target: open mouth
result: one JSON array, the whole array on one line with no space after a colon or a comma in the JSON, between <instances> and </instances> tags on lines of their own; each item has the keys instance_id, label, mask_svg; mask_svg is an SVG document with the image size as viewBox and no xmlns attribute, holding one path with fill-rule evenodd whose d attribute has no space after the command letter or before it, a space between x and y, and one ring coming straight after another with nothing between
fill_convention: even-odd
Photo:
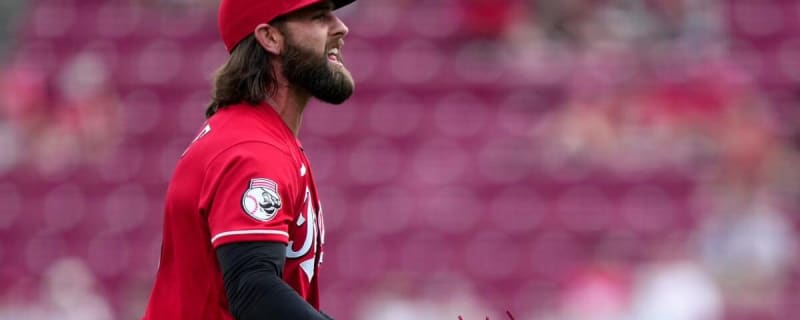
<instances>
[{"instance_id":1,"label":"open mouth","mask_svg":"<svg viewBox=\"0 0 800 320\"><path fill-rule=\"evenodd\" d=\"M339 65L343 65L343 62L338 48L333 48L328 51L328 55L327 56L328 60L334 63Z\"/></svg>"}]
</instances>

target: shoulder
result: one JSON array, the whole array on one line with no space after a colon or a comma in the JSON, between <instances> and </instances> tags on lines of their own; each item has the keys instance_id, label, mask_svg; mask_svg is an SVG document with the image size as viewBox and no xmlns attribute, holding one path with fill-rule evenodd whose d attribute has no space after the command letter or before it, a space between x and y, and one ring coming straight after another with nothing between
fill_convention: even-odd
<instances>
[{"instance_id":1,"label":"shoulder","mask_svg":"<svg viewBox=\"0 0 800 320\"><path fill-rule=\"evenodd\" d=\"M264 141L245 140L230 144L219 150L209 160L209 165L221 165L233 163L233 164L241 162L252 164L259 164L270 167L299 167L296 157L285 149Z\"/></svg>"},{"instance_id":2,"label":"shoulder","mask_svg":"<svg viewBox=\"0 0 800 320\"><path fill-rule=\"evenodd\" d=\"M234 105L221 110L207 121L206 125L201 135L197 137L190 147L191 152L197 153L210 160L219 156L224 153L238 153L246 155L258 149L256 153L261 154L265 152L274 157L283 156L292 157L291 147L293 141L282 131L284 124L273 119L265 117L259 115L258 107L247 105Z\"/></svg>"}]
</instances>

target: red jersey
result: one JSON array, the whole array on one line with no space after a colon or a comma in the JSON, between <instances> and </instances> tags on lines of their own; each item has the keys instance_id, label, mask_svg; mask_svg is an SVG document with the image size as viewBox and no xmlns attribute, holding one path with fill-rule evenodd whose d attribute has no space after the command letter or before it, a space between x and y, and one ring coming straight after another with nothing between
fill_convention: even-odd
<instances>
[{"instance_id":1,"label":"red jersey","mask_svg":"<svg viewBox=\"0 0 800 320\"><path fill-rule=\"evenodd\" d=\"M319 309L318 266L322 259L322 248L324 233L321 208L308 161L299 142L277 113L268 105L235 105L221 109L209 119L204 128L187 149L179 161L167 191L161 256L155 283L143 320L203 320L234 319L229 311L223 280L214 249L225 244L249 241L273 241L287 244L287 258L282 278L314 307Z\"/></svg>"}]
</instances>

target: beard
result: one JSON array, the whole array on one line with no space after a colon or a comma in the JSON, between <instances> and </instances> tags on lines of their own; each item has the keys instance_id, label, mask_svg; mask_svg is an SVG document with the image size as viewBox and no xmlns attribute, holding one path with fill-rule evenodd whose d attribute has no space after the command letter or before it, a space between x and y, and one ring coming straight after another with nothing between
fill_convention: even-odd
<instances>
[{"instance_id":1,"label":"beard","mask_svg":"<svg viewBox=\"0 0 800 320\"><path fill-rule=\"evenodd\" d=\"M333 104L340 104L347 100L354 92L354 82L350 74L343 66L335 66L330 63L325 53L319 54L311 50L298 45L288 37L285 50L281 54L281 63L285 76L290 83L306 90L313 96L322 101Z\"/></svg>"}]
</instances>

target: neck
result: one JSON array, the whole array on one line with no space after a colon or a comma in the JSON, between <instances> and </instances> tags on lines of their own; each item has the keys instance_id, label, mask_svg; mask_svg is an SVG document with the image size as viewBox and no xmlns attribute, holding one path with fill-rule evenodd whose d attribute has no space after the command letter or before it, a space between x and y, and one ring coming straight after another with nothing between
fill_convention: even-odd
<instances>
[{"instance_id":1,"label":"neck","mask_svg":"<svg viewBox=\"0 0 800 320\"><path fill-rule=\"evenodd\" d=\"M266 97L266 102L278 113L284 122L290 129L296 138L298 136L302 119L302 114L311 96L304 90L291 86L280 85L274 95Z\"/></svg>"}]
</instances>

